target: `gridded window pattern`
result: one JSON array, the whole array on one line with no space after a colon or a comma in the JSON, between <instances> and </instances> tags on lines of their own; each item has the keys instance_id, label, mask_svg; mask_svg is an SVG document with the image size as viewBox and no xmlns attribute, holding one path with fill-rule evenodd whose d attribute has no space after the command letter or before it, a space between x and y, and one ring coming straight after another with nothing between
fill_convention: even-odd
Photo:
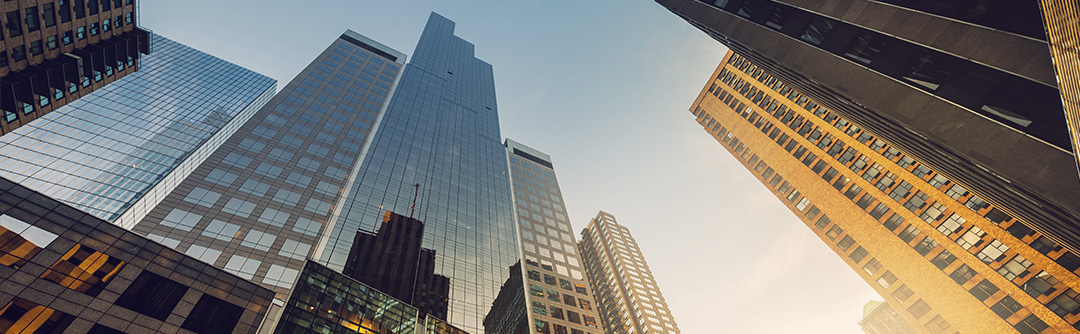
<instances>
[{"instance_id":1,"label":"gridded window pattern","mask_svg":"<svg viewBox=\"0 0 1080 334\"><path fill-rule=\"evenodd\" d=\"M274 94L275 80L152 33L154 53L142 57L140 70L99 89L0 137L0 175L11 180L109 221L116 219L188 158L196 163L206 155L191 155L200 147L217 145L208 140L223 130L235 116L259 108Z\"/></svg>"},{"instance_id":2,"label":"gridded window pattern","mask_svg":"<svg viewBox=\"0 0 1080 334\"><path fill-rule=\"evenodd\" d=\"M300 293L293 293L287 301L275 332L291 333L310 332L365 332L380 333L384 332L403 333L413 333L417 325L418 315L417 309L319 264L308 260L299 276L296 289Z\"/></svg>"},{"instance_id":3,"label":"gridded window pattern","mask_svg":"<svg viewBox=\"0 0 1080 334\"><path fill-rule=\"evenodd\" d=\"M377 55L353 42L342 38L335 41L276 96L254 113L219 150L212 153L192 173L193 177L185 179L163 202L183 202L161 220L159 207L135 226L134 231L173 240L177 249L284 294L295 281L303 261L317 242L332 209L341 201L340 194L356 162L383 103L388 97L390 86L402 65Z\"/></svg>"},{"instance_id":4,"label":"gridded window pattern","mask_svg":"<svg viewBox=\"0 0 1080 334\"><path fill-rule=\"evenodd\" d=\"M126 263L115 257L111 257L81 244L77 244L42 274L41 278L46 279L65 287L90 295L95 296L103 290L106 284L115 277Z\"/></svg>"}]
</instances>

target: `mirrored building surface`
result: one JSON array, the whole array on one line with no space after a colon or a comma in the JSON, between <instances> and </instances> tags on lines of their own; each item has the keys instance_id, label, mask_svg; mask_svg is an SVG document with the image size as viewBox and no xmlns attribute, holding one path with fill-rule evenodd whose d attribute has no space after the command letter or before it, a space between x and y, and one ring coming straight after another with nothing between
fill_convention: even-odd
<instances>
[{"instance_id":1,"label":"mirrored building surface","mask_svg":"<svg viewBox=\"0 0 1080 334\"><path fill-rule=\"evenodd\" d=\"M66 105L0 137L0 175L100 218L129 228L152 208L272 96L276 87L275 80L158 35L153 35L157 53L143 57L141 70Z\"/></svg>"},{"instance_id":2,"label":"mirrored building surface","mask_svg":"<svg viewBox=\"0 0 1080 334\"><path fill-rule=\"evenodd\" d=\"M416 184L420 185L413 217L425 223L422 246L437 253L434 274L451 278L447 322L471 333L483 333L482 323L507 275L506 269L518 261L505 150L501 143L492 67L474 56L472 44L454 35L454 22L433 12L429 19L418 44L366 154L355 175L340 213L332 217L316 255L319 261L336 270L344 269L357 230L375 231L385 211L403 213L411 211Z\"/></svg>"},{"instance_id":3,"label":"mirrored building surface","mask_svg":"<svg viewBox=\"0 0 1080 334\"><path fill-rule=\"evenodd\" d=\"M400 72L405 55L351 31L346 31L335 40L261 109L257 111L199 165L132 230L151 239L274 290L280 299L284 299L321 236L329 231L324 226L336 216L355 167L359 164L364 150Z\"/></svg>"}]
</instances>

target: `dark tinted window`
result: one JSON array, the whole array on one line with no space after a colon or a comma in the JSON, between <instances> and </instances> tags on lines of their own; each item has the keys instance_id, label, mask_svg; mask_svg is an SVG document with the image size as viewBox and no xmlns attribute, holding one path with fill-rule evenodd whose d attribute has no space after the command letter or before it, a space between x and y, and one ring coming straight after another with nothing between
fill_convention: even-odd
<instances>
[{"instance_id":1,"label":"dark tinted window","mask_svg":"<svg viewBox=\"0 0 1080 334\"><path fill-rule=\"evenodd\" d=\"M143 271L131 284L117 300L116 304L148 316L164 321L169 315L186 292L188 287L148 271Z\"/></svg>"},{"instance_id":2,"label":"dark tinted window","mask_svg":"<svg viewBox=\"0 0 1080 334\"><path fill-rule=\"evenodd\" d=\"M224 301L209 295L203 295L187 317L181 328L204 334L215 333L227 333L233 330L243 312L243 308Z\"/></svg>"}]
</instances>

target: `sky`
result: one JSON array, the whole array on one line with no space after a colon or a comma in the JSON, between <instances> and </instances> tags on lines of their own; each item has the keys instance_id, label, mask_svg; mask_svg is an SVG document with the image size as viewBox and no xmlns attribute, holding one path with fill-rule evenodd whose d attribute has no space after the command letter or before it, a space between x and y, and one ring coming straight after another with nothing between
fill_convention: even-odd
<instances>
[{"instance_id":1,"label":"sky","mask_svg":"<svg viewBox=\"0 0 1080 334\"><path fill-rule=\"evenodd\" d=\"M494 66L502 135L551 155L573 228L579 232L600 209L615 215L619 223L631 229L682 332L689 333L861 333L858 324L864 303L881 298L754 177L695 122L688 109L727 50L722 45L650 0L530 1L389 1L343 0L294 1L272 0L141 0L139 24L157 33L278 80L281 88L347 28L410 55L432 10L457 22L456 35L476 44L476 55Z\"/></svg>"}]
</instances>

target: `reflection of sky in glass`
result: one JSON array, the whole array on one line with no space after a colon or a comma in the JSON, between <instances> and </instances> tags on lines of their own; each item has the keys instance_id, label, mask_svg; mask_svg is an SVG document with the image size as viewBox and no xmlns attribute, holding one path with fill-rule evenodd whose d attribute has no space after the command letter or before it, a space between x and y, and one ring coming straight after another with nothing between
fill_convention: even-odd
<instances>
[{"instance_id":1,"label":"reflection of sky in glass","mask_svg":"<svg viewBox=\"0 0 1080 334\"><path fill-rule=\"evenodd\" d=\"M112 221L242 110L261 106L275 89L275 80L162 37L154 35L155 52L143 58L140 70L30 123L0 138L0 175L25 186L104 219Z\"/></svg>"},{"instance_id":2,"label":"reflection of sky in glass","mask_svg":"<svg viewBox=\"0 0 1080 334\"><path fill-rule=\"evenodd\" d=\"M454 22L433 13L427 24L409 64L405 70L341 213L328 235L329 239L319 261L336 270L342 270L357 230L375 231L385 209L404 215L410 212L416 182L421 185L415 217L425 223L423 247L437 251L435 273L451 278L448 318L449 322L471 333L483 333L482 321L508 274L508 268L518 260L511 208L505 149L501 144L492 67L474 56L472 44L454 35Z\"/></svg>"},{"instance_id":3,"label":"reflection of sky in glass","mask_svg":"<svg viewBox=\"0 0 1080 334\"><path fill-rule=\"evenodd\" d=\"M52 233L31 225L13 217L6 215L0 215L0 226L1 226L19 235L23 238L39 247L43 248L47 246L59 236Z\"/></svg>"}]
</instances>

